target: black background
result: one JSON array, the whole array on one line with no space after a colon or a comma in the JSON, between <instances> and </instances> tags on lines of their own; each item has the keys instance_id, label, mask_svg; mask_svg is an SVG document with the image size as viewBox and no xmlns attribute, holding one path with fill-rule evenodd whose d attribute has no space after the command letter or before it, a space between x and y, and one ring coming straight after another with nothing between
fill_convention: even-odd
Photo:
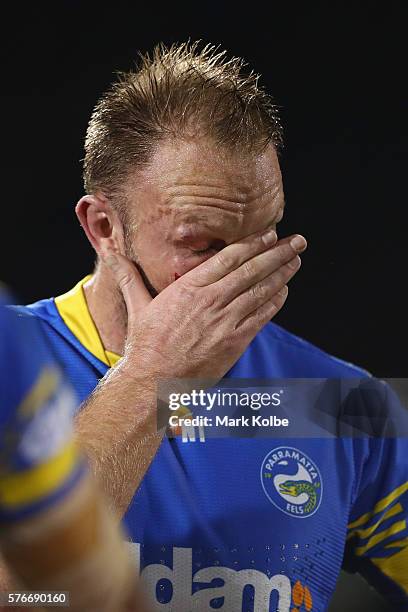
<instances>
[{"instance_id":1,"label":"black background","mask_svg":"<svg viewBox=\"0 0 408 612\"><path fill-rule=\"evenodd\" d=\"M72 210L82 193L81 164L83 139L93 104L112 80L114 71L131 68L138 49L147 50L160 41L170 43L190 38L219 43L232 54L242 56L264 77L263 81L281 109L286 145L281 161L288 209L280 233L302 232L309 240L309 250L303 257L303 269L291 284L289 301L276 321L330 352L384 377L408 376L405 348L407 343L406 252L407 66L405 2L270 2L262 4L191 3L187 5L111 2L107 4L87 2L30 3L1 7L2 74L1 123L2 151L2 250L0 274L24 303L63 292L92 269L94 257ZM343 578L332 610L385 610L360 584Z\"/></svg>"},{"instance_id":2,"label":"black background","mask_svg":"<svg viewBox=\"0 0 408 612\"><path fill-rule=\"evenodd\" d=\"M289 301L276 321L330 352L382 376L406 376L408 372L405 350L407 339L405 283L406 279L406 188L405 171L407 131L406 22L405 2L357 2L341 3L270 2L263 4L196 3L183 6L113 2L108 5L75 1L14 5L13 14L2 14L2 81L4 92L1 99L3 256L0 274L24 303L65 291L92 269L93 255L72 211L82 192L81 163L83 138L93 105L112 79L114 71L130 69L138 49L148 50L158 41L172 42L198 38L223 45L232 54L242 56L265 77L263 81L281 108L286 146L281 160L288 209L280 233L302 232L309 240L309 249L303 258L303 269L291 284Z\"/></svg>"}]
</instances>

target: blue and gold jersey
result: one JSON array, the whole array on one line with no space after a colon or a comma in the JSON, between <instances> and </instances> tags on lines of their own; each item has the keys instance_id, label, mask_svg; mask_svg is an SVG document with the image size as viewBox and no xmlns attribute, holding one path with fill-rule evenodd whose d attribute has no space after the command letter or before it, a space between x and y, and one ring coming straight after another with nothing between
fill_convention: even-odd
<instances>
[{"instance_id":1,"label":"blue and gold jersey","mask_svg":"<svg viewBox=\"0 0 408 612\"><path fill-rule=\"evenodd\" d=\"M124 518L139 569L155 609L182 612L210 610L264 612L321 612L326 610L342 567L363 574L393 605L395 610L408 610L408 446L406 437L373 435L309 436L289 438L205 438L185 443L180 437L164 439ZM105 351L87 307L81 281L70 293L55 299L44 300L22 309L39 319L50 349L76 390L81 401L90 394L101 378L120 357ZM318 379L370 379L363 370L330 356L271 322L264 327L226 376L235 379ZM363 420L378 415L379 406L373 406L368 392L357 407ZM386 385L375 396L383 415L388 403L397 401Z\"/></svg>"},{"instance_id":2,"label":"blue and gold jersey","mask_svg":"<svg viewBox=\"0 0 408 612\"><path fill-rule=\"evenodd\" d=\"M73 442L72 419L76 403L75 395L70 385L65 382L44 338L37 319L28 313L18 315L11 310L0 305L0 524L23 519L50 507L72 489L84 473L84 465Z\"/></svg>"}]
</instances>

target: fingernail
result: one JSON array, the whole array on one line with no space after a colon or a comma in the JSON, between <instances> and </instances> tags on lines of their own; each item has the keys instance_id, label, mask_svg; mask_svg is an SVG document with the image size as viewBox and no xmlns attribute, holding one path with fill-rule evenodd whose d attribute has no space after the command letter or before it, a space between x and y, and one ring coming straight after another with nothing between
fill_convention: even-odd
<instances>
[{"instance_id":1,"label":"fingernail","mask_svg":"<svg viewBox=\"0 0 408 612\"><path fill-rule=\"evenodd\" d=\"M287 295L288 291L288 286L285 285L279 292L278 290L278 295L282 296L280 297L285 297Z\"/></svg>"},{"instance_id":2,"label":"fingernail","mask_svg":"<svg viewBox=\"0 0 408 612\"><path fill-rule=\"evenodd\" d=\"M277 240L277 235L275 231L273 230L268 230L262 237L265 244L269 246L274 244Z\"/></svg>"},{"instance_id":3,"label":"fingernail","mask_svg":"<svg viewBox=\"0 0 408 612\"><path fill-rule=\"evenodd\" d=\"M305 239L303 236L297 235L290 242L291 247L296 251L298 252L302 252L306 248L307 244Z\"/></svg>"}]
</instances>

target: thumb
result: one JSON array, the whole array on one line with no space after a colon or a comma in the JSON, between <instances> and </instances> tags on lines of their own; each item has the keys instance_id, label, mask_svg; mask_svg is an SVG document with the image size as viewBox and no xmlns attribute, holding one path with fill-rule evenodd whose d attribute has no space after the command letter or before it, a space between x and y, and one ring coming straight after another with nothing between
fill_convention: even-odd
<instances>
[{"instance_id":1,"label":"thumb","mask_svg":"<svg viewBox=\"0 0 408 612\"><path fill-rule=\"evenodd\" d=\"M127 258L111 249L105 249L101 254L102 260L109 268L114 276L115 280L121 291L126 305L129 319L131 319L133 315L137 315L141 309L148 305L153 300L145 286L141 276L133 263Z\"/></svg>"}]
</instances>

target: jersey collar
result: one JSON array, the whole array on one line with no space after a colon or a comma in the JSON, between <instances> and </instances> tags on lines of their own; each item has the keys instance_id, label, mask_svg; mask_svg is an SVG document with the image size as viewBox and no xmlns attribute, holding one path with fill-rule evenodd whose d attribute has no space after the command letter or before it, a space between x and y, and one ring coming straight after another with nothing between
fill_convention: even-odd
<instances>
[{"instance_id":1,"label":"jersey collar","mask_svg":"<svg viewBox=\"0 0 408 612\"><path fill-rule=\"evenodd\" d=\"M121 357L115 353L106 350L104 347L94 322L89 311L84 292L83 286L93 275L88 275L76 284L75 287L68 292L55 298L55 304L57 309L65 324L83 346L92 354L109 367L113 367Z\"/></svg>"}]
</instances>

